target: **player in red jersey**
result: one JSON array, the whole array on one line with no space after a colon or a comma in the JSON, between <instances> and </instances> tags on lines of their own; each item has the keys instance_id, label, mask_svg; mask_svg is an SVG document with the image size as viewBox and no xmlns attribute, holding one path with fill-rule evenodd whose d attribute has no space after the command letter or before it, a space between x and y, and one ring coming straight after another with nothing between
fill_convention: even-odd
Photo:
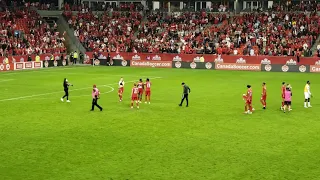
<instances>
[{"instance_id":1,"label":"player in red jersey","mask_svg":"<svg viewBox=\"0 0 320 180\"><path fill-rule=\"evenodd\" d=\"M243 93L242 98L244 102L245 112L247 112L247 102L246 104L247 100L247 96L248 95L244 94ZM252 111L254 111L255 110L252 106Z\"/></svg>"},{"instance_id":2,"label":"player in red jersey","mask_svg":"<svg viewBox=\"0 0 320 180\"><path fill-rule=\"evenodd\" d=\"M245 112L243 113L248 114L252 114L253 109L252 106L252 92L251 85L247 85L247 90L246 99L246 103Z\"/></svg>"},{"instance_id":3,"label":"player in red jersey","mask_svg":"<svg viewBox=\"0 0 320 180\"><path fill-rule=\"evenodd\" d=\"M122 100L124 89L124 85L125 83L122 77L121 78L118 84L119 86L118 91L119 99L120 103Z\"/></svg>"},{"instance_id":4,"label":"player in red jersey","mask_svg":"<svg viewBox=\"0 0 320 180\"><path fill-rule=\"evenodd\" d=\"M145 91L145 103L149 103L150 104L151 89L151 83L149 79L149 78L146 79L145 88L146 86Z\"/></svg>"},{"instance_id":5,"label":"player in red jersey","mask_svg":"<svg viewBox=\"0 0 320 180\"><path fill-rule=\"evenodd\" d=\"M266 109L266 103L267 105L266 101L267 95L266 83L264 81L262 84L262 95L260 101L262 103L263 107L263 109Z\"/></svg>"},{"instance_id":6,"label":"player in red jersey","mask_svg":"<svg viewBox=\"0 0 320 180\"><path fill-rule=\"evenodd\" d=\"M283 110L284 106L285 96L286 87L285 82L282 82L281 93L282 100L282 104L280 109Z\"/></svg>"},{"instance_id":7,"label":"player in red jersey","mask_svg":"<svg viewBox=\"0 0 320 180\"><path fill-rule=\"evenodd\" d=\"M138 83L138 89L139 91L138 98L140 104L142 100L142 97L144 89L144 84L141 78Z\"/></svg>"},{"instance_id":8,"label":"player in red jersey","mask_svg":"<svg viewBox=\"0 0 320 180\"><path fill-rule=\"evenodd\" d=\"M139 100L138 102L139 89L138 89L136 84L135 83L132 89L131 98L131 108L133 108L134 100L136 104L138 109L139 109Z\"/></svg>"}]
</instances>

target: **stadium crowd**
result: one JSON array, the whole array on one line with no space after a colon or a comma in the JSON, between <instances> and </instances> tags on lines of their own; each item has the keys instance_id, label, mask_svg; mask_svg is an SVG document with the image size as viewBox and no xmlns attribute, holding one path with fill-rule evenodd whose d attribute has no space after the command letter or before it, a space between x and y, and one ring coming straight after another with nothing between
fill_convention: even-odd
<instances>
[{"instance_id":1,"label":"stadium crowd","mask_svg":"<svg viewBox=\"0 0 320 180\"><path fill-rule=\"evenodd\" d=\"M158 11L145 14L144 8L140 3L134 4L120 4L120 6L111 5L104 2L96 3L95 8L103 12L94 14L87 4L73 5L65 3L62 7L64 11L63 14L70 26L74 30L74 34L88 51L113 52L122 52L165 53L204 54L257 55L290 56L296 55L311 56L311 49L320 33L320 19L316 11L320 9L320 4L313 1L299 4L274 4L272 10L261 12L257 11L235 16L228 12L211 13L204 10L197 12L188 12L166 13ZM35 53L59 53L66 52L63 34L58 34L56 22L52 27L34 11L31 6L50 11L54 5L49 3L33 3L25 2L24 7L14 11L5 8L0 13L0 55L25 55ZM72 11L79 11L76 15L72 16ZM215 9L221 7L216 5Z\"/></svg>"},{"instance_id":2,"label":"stadium crowd","mask_svg":"<svg viewBox=\"0 0 320 180\"><path fill-rule=\"evenodd\" d=\"M23 8L16 8L14 12L7 9L0 13L1 18L0 21L0 55L27 55L31 54L54 53L59 53L66 52L66 49L64 45L64 40L63 34L58 34L56 22L52 27L47 23L45 22L35 10L31 10L30 8L25 7Z\"/></svg>"},{"instance_id":3,"label":"stadium crowd","mask_svg":"<svg viewBox=\"0 0 320 180\"><path fill-rule=\"evenodd\" d=\"M270 12L261 12L247 13L240 16L232 16L228 13L222 13L216 14L203 11L199 12L187 12L168 14L160 12L156 12L149 14L144 18L136 9L129 9L129 11L111 11L111 13L104 12L102 15L94 14L90 11L80 12L75 16L71 16L70 11L65 11L64 14L70 25L75 30L75 34L89 51L117 52L172 53L183 53L190 54L194 53L219 54L270 55L278 56L287 55L296 55L311 56L310 49L319 35L320 27L320 21L319 17L316 13Z\"/></svg>"}]
</instances>

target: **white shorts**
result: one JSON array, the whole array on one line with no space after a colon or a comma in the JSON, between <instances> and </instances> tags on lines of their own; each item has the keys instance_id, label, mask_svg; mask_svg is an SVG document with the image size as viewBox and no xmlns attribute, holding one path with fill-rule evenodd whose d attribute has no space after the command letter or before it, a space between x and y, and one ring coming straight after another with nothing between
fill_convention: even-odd
<instances>
[{"instance_id":1,"label":"white shorts","mask_svg":"<svg viewBox=\"0 0 320 180\"><path fill-rule=\"evenodd\" d=\"M310 98L310 94L308 92L304 92L305 99L309 99Z\"/></svg>"}]
</instances>

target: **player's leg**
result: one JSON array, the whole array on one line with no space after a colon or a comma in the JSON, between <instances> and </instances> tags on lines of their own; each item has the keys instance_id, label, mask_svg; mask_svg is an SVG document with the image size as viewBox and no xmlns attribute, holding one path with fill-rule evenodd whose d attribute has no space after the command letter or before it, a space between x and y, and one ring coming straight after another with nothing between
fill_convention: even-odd
<instances>
[{"instance_id":1,"label":"player's leg","mask_svg":"<svg viewBox=\"0 0 320 180\"><path fill-rule=\"evenodd\" d=\"M149 90L148 95L148 101L150 105L151 99L150 101L151 96L151 92Z\"/></svg>"},{"instance_id":2,"label":"player's leg","mask_svg":"<svg viewBox=\"0 0 320 180\"><path fill-rule=\"evenodd\" d=\"M188 99L188 94L186 94L186 106L187 108L189 103L187 102L189 102Z\"/></svg>"},{"instance_id":3,"label":"player's leg","mask_svg":"<svg viewBox=\"0 0 320 180\"><path fill-rule=\"evenodd\" d=\"M91 111L94 111L95 101L94 97L92 101L92 106Z\"/></svg>"},{"instance_id":4,"label":"player's leg","mask_svg":"<svg viewBox=\"0 0 320 180\"><path fill-rule=\"evenodd\" d=\"M96 103L95 104L100 110L101 112L103 108L99 105L98 104L98 99L96 99Z\"/></svg>"},{"instance_id":5,"label":"player's leg","mask_svg":"<svg viewBox=\"0 0 320 180\"><path fill-rule=\"evenodd\" d=\"M123 93L121 89L119 92L119 101L122 101L122 95L123 97L122 93Z\"/></svg>"},{"instance_id":6,"label":"player's leg","mask_svg":"<svg viewBox=\"0 0 320 180\"><path fill-rule=\"evenodd\" d=\"M149 98L150 94L149 96L149 91L146 91L145 94L145 101L146 105L149 101L150 104L150 96Z\"/></svg>"},{"instance_id":7,"label":"player's leg","mask_svg":"<svg viewBox=\"0 0 320 180\"><path fill-rule=\"evenodd\" d=\"M253 111L252 104L251 100L248 104L249 108L248 114L251 114Z\"/></svg>"},{"instance_id":8,"label":"player's leg","mask_svg":"<svg viewBox=\"0 0 320 180\"><path fill-rule=\"evenodd\" d=\"M131 101L131 108L133 108L133 98Z\"/></svg>"},{"instance_id":9,"label":"player's leg","mask_svg":"<svg viewBox=\"0 0 320 180\"><path fill-rule=\"evenodd\" d=\"M260 101L263 106L263 109L266 109L266 105L265 98L263 97L261 97Z\"/></svg>"},{"instance_id":10,"label":"player's leg","mask_svg":"<svg viewBox=\"0 0 320 180\"><path fill-rule=\"evenodd\" d=\"M247 113L248 109L248 106L246 102L245 101L244 108L245 109L244 113Z\"/></svg>"},{"instance_id":11,"label":"player's leg","mask_svg":"<svg viewBox=\"0 0 320 180\"><path fill-rule=\"evenodd\" d=\"M282 97L282 103L281 110L283 110L284 104L284 97Z\"/></svg>"},{"instance_id":12,"label":"player's leg","mask_svg":"<svg viewBox=\"0 0 320 180\"><path fill-rule=\"evenodd\" d=\"M64 91L64 95L61 99L62 103L63 102L65 97L67 96L67 92L65 88Z\"/></svg>"},{"instance_id":13,"label":"player's leg","mask_svg":"<svg viewBox=\"0 0 320 180\"><path fill-rule=\"evenodd\" d=\"M182 106L183 103L185 98L185 94L183 94L182 97L181 101L179 105L180 106Z\"/></svg>"},{"instance_id":14,"label":"player's leg","mask_svg":"<svg viewBox=\"0 0 320 180\"><path fill-rule=\"evenodd\" d=\"M308 99L308 107L312 107L310 101L310 96Z\"/></svg>"},{"instance_id":15,"label":"player's leg","mask_svg":"<svg viewBox=\"0 0 320 180\"><path fill-rule=\"evenodd\" d=\"M67 102L71 102L69 100L69 93L67 89L66 94Z\"/></svg>"},{"instance_id":16,"label":"player's leg","mask_svg":"<svg viewBox=\"0 0 320 180\"><path fill-rule=\"evenodd\" d=\"M260 103L264 106L263 96L262 98L261 96Z\"/></svg>"},{"instance_id":17,"label":"player's leg","mask_svg":"<svg viewBox=\"0 0 320 180\"><path fill-rule=\"evenodd\" d=\"M308 108L308 105L307 107L309 97L307 93L304 93L305 98L304 105L305 108Z\"/></svg>"},{"instance_id":18,"label":"player's leg","mask_svg":"<svg viewBox=\"0 0 320 180\"><path fill-rule=\"evenodd\" d=\"M291 108L291 102L288 102L288 111L289 111L293 110Z\"/></svg>"},{"instance_id":19,"label":"player's leg","mask_svg":"<svg viewBox=\"0 0 320 180\"><path fill-rule=\"evenodd\" d=\"M136 100L136 105L139 110L139 99Z\"/></svg>"},{"instance_id":20,"label":"player's leg","mask_svg":"<svg viewBox=\"0 0 320 180\"><path fill-rule=\"evenodd\" d=\"M143 95L143 91L140 92L139 103L141 103Z\"/></svg>"}]
</instances>

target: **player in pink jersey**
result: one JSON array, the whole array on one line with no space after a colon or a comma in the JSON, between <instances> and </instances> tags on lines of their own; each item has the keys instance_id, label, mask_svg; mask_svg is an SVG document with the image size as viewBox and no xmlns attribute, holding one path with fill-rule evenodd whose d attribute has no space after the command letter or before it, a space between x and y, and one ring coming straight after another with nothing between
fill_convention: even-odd
<instances>
[{"instance_id":1,"label":"player in pink jersey","mask_svg":"<svg viewBox=\"0 0 320 180\"><path fill-rule=\"evenodd\" d=\"M291 101L292 93L290 88L288 87L287 87L284 93L284 106L283 110L285 114L286 111L291 111Z\"/></svg>"},{"instance_id":2,"label":"player in pink jersey","mask_svg":"<svg viewBox=\"0 0 320 180\"><path fill-rule=\"evenodd\" d=\"M97 106L100 110L101 112L103 109L103 108L97 104L97 102L100 96L100 92L96 86L97 85L93 85L92 96L93 100L92 101L92 106L91 111L94 111L94 107Z\"/></svg>"},{"instance_id":3,"label":"player in pink jersey","mask_svg":"<svg viewBox=\"0 0 320 180\"><path fill-rule=\"evenodd\" d=\"M136 84L135 83L132 89L131 98L131 108L133 108L134 100L136 104L138 109L139 109L139 100L138 102L139 89L138 89Z\"/></svg>"},{"instance_id":4,"label":"player in pink jersey","mask_svg":"<svg viewBox=\"0 0 320 180\"><path fill-rule=\"evenodd\" d=\"M149 103L150 104L151 89L151 83L149 79L149 78L146 79L145 88L145 103Z\"/></svg>"}]
</instances>

